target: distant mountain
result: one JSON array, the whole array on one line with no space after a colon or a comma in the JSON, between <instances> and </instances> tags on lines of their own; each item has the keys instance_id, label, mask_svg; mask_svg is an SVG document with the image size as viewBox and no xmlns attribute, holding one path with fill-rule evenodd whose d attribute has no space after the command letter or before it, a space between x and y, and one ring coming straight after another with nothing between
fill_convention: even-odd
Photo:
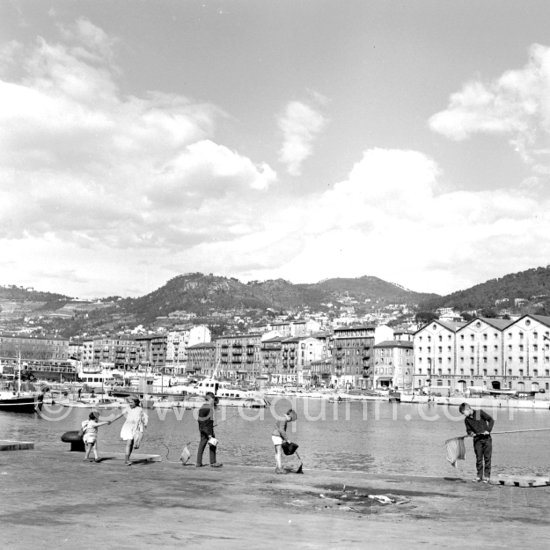
<instances>
[{"instance_id":1,"label":"distant mountain","mask_svg":"<svg viewBox=\"0 0 550 550\"><path fill-rule=\"evenodd\" d=\"M176 276L154 292L139 298L122 300L117 303L117 308L143 321L151 321L158 317L182 310L202 316L216 310L241 309L265 309L269 308L280 310L309 307L313 310L321 310L328 302L363 303L368 300L383 306L392 303L402 303L413 305L437 295L416 293L374 277L363 277L355 279L331 279L313 284L293 284L282 279L244 283L236 279L198 273Z\"/></svg>"},{"instance_id":2,"label":"distant mountain","mask_svg":"<svg viewBox=\"0 0 550 550\"><path fill-rule=\"evenodd\" d=\"M501 307L509 305L513 306L516 299L523 299L543 307L550 301L550 266L530 269L525 271L507 275L501 278L493 279L464 290L458 291L443 297L434 297L424 301L420 305L421 309L432 310L443 307L451 307L461 311L486 308L494 308L498 302Z\"/></svg>"}]
</instances>

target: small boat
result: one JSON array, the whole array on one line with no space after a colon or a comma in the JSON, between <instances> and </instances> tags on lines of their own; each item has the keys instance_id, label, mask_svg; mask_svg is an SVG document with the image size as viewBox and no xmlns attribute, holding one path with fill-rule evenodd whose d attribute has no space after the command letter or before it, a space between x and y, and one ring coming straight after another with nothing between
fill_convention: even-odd
<instances>
[{"instance_id":1,"label":"small boat","mask_svg":"<svg viewBox=\"0 0 550 550\"><path fill-rule=\"evenodd\" d=\"M42 408L43 393L33 392L18 392L0 391L0 411L24 413L35 413Z\"/></svg>"},{"instance_id":2,"label":"small boat","mask_svg":"<svg viewBox=\"0 0 550 550\"><path fill-rule=\"evenodd\" d=\"M76 408L105 409L111 409L120 408L124 406L124 402L122 400L105 398L91 398L83 399L75 401L67 400L61 400L57 402L59 404L65 407Z\"/></svg>"}]
</instances>

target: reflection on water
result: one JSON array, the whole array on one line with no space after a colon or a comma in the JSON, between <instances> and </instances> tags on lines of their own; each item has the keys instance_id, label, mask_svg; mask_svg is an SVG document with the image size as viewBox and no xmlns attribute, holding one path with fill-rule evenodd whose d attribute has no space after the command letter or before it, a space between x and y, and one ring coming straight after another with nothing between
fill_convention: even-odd
<instances>
[{"instance_id":1,"label":"reflection on water","mask_svg":"<svg viewBox=\"0 0 550 550\"><path fill-rule=\"evenodd\" d=\"M219 442L219 459L225 463L274 466L271 436L275 416L282 415L290 406L297 410L300 419L291 428L291 438L300 444L299 452L306 468L342 470L356 470L374 473L399 473L417 475L447 476L455 472L445 460L444 440L464 433L463 420L456 407L378 402L358 402L328 403L322 400L286 399L275 400L269 409L248 409L226 408L218 410L215 430ZM45 407L44 417L0 412L0 439L32 440L37 448L66 449L68 445L60 442L62 432L78 429L91 410L56 407ZM494 473L525 474L548 474L548 457L550 453L550 431L515 434L495 435L493 439L493 455ZM192 454L196 453L198 438L196 411L149 410L150 423L140 452L159 454L165 459L177 461L183 445L189 442ZM502 409L484 409L496 418L494 431L550 428L550 411L518 411ZM123 451L123 444L118 437L123 419L112 425L100 428L99 451ZM467 440L466 461L459 466L465 475L473 474L475 461L471 440ZM107 420L119 411L101 411L101 420Z\"/></svg>"}]
</instances>

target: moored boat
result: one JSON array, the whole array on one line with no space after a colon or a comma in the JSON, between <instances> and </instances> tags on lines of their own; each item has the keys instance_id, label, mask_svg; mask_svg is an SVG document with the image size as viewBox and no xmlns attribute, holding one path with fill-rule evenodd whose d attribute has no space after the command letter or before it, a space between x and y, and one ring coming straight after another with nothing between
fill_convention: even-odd
<instances>
[{"instance_id":1,"label":"moored boat","mask_svg":"<svg viewBox=\"0 0 550 550\"><path fill-rule=\"evenodd\" d=\"M41 409L43 397L43 393L33 392L18 392L0 391L0 411L24 413L33 413Z\"/></svg>"}]
</instances>

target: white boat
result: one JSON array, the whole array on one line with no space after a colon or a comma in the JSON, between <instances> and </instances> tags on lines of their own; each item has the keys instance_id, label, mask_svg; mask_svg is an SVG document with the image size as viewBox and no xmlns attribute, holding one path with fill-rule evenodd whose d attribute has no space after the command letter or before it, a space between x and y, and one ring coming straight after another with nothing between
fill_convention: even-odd
<instances>
[{"instance_id":1,"label":"white boat","mask_svg":"<svg viewBox=\"0 0 550 550\"><path fill-rule=\"evenodd\" d=\"M56 403L65 407L76 408L99 409L111 409L122 408L125 404L124 400L110 398L95 397L91 398L83 398L78 400L64 399L56 401Z\"/></svg>"}]
</instances>

